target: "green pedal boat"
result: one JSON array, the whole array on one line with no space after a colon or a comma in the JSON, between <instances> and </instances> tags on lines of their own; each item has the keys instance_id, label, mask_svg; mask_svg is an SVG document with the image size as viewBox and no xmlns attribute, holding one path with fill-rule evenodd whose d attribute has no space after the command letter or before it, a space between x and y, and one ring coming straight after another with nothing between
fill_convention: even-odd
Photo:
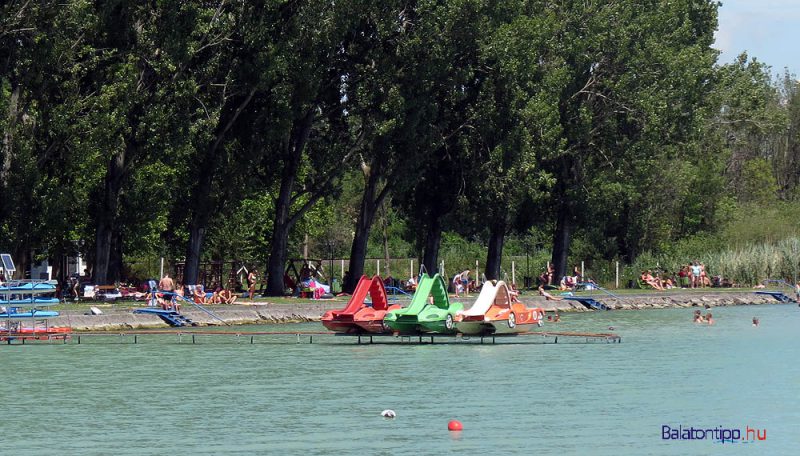
<instances>
[{"instance_id":1,"label":"green pedal boat","mask_svg":"<svg viewBox=\"0 0 800 456\"><path fill-rule=\"evenodd\" d=\"M463 303L450 303L445 282L439 274L430 277L424 273L419 281L418 287L408 307L389 311L384 318L384 323L395 333L409 334L422 332L455 333L455 323L454 319L457 312L463 310Z\"/></svg>"}]
</instances>

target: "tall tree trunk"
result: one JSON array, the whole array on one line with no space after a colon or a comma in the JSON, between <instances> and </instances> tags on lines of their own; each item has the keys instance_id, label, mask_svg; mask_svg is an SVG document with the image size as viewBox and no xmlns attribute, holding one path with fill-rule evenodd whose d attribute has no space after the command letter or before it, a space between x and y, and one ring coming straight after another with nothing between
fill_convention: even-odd
<instances>
[{"instance_id":1,"label":"tall tree trunk","mask_svg":"<svg viewBox=\"0 0 800 456\"><path fill-rule=\"evenodd\" d=\"M191 217L188 228L189 232L183 278L184 285L193 285L197 284L199 272L199 266L202 254L202 248L213 208L211 200L211 184L208 180L212 174L208 171L213 168L211 157L207 156L199 170L200 176L206 176L206 181L196 186L190 205L191 209Z\"/></svg>"},{"instance_id":2,"label":"tall tree trunk","mask_svg":"<svg viewBox=\"0 0 800 456\"><path fill-rule=\"evenodd\" d=\"M271 296L281 296L284 292L284 285L283 276L288 253L288 237L296 219L290 216L294 187L304 148L309 136L313 120L313 111L309 110L303 118L296 121L293 127L289 142L287 146L286 156L278 198L275 203L275 216L270 247L270 256L268 262L267 294Z\"/></svg>"},{"instance_id":3,"label":"tall tree trunk","mask_svg":"<svg viewBox=\"0 0 800 456\"><path fill-rule=\"evenodd\" d=\"M189 227L189 240L187 245L187 249L183 277L184 285L193 285L197 284L202 247L205 238L206 228L203 222L193 218Z\"/></svg>"},{"instance_id":4,"label":"tall tree trunk","mask_svg":"<svg viewBox=\"0 0 800 456\"><path fill-rule=\"evenodd\" d=\"M504 238L506 230L506 224L505 220L501 218L491 225L485 273L488 280L495 280L500 278L500 273L502 257L502 252L504 244Z\"/></svg>"},{"instance_id":5,"label":"tall tree trunk","mask_svg":"<svg viewBox=\"0 0 800 456\"><path fill-rule=\"evenodd\" d=\"M267 284L267 295L272 296L282 296L284 293L284 277L285 265L287 258L288 245L289 227L285 222L280 223L276 217L273 233L271 240L271 249L267 267L268 271Z\"/></svg>"},{"instance_id":6,"label":"tall tree trunk","mask_svg":"<svg viewBox=\"0 0 800 456\"><path fill-rule=\"evenodd\" d=\"M212 214L217 212L222 205L222 201L212 201L211 193L213 181L219 178L217 171L217 163L219 159L218 151L223 142L227 133L234 125L241 114L252 100L256 92L254 87L242 100L228 99L227 106L223 106L223 113L217 123L214 141L206 149L199 167L190 204L191 216L188 229L189 233L189 239L187 245L183 279L185 285L193 285L197 284L200 263L205 237Z\"/></svg>"},{"instance_id":7,"label":"tall tree trunk","mask_svg":"<svg viewBox=\"0 0 800 456\"><path fill-rule=\"evenodd\" d=\"M118 230L114 230L112 236L112 245L109 258L109 265L107 273L107 279L109 283L116 283L121 280L123 265L123 244L122 233Z\"/></svg>"},{"instance_id":8,"label":"tall tree trunk","mask_svg":"<svg viewBox=\"0 0 800 456\"><path fill-rule=\"evenodd\" d=\"M16 84L12 90L8 105L7 121L5 129L2 133L3 137L2 144L0 148L0 220L6 220L10 213L17 210L16 205L6 196L9 186L8 181L11 171L13 160L13 136L19 114L18 111L18 102L20 94L20 87Z\"/></svg>"},{"instance_id":9,"label":"tall tree trunk","mask_svg":"<svg viewBox=\"0 0 800 456\"><path fill-rule=\"evenodd\" d=\"M554 269L554 281L560 280L560 278L566 275L567 269L567 263L571 240L571 237L574 226L574 219L570 204L563 202L559 205L557 222L554 234L553 241L552 261Z\"/></svg>"},{"instance_id":10,"label":"tall tree trunk","mask_svg":"<svg viewBox=\"0 0 800 456\"><path fill-rule=\"evenodd\" d=\"M382 169L378 160L373 160L372 166L362 165L365 176L365 187L363 192L350 253L348 281L342 286L345 292L352 293L358 281L363 274L366 255L371 228L378 209L383 202L388 192L387 187L378 193L378 187L382 177Z\"/></svg>"},{"instance_id":11,"label":"tall tree trunk","mask_svg":"<svg viewBox=\"0 0 800 456\"><path fill-rule=\"evenodd\" d=\"M96 237L96 253L93 273L95 283L99 285L110 284L108 275L111 256L113 233L115 229L119 200L125 173L126 156L131 153L126 148L114 155L108 165L101 202L97 216Z\"/></svg>"},{"instance_id":12,"label":"tall tree trunk","mask_svg":"<svg viewBox=\"0 0 800 456\"><path fill-rule=\"evenodd\" d=\"M388 224L388 219L387 214L385 208L382 212L382 237L384 254L386 277L392 277L391 270L389 245Z\"/></svg>"},{"instance_id":13,"label":"tall tree trunk","mask_svg":"<svg viewBox=\"0 0 800 456\"><path fill-rule=\"evenodd\" d=\"M358 281L363 274L369 236L375 213L376 212L372 195L369 195L370 191L369 184L365 189L359 213L358 219L356 223L353 241L351 246L351 250L348 271L348 278L342 289L348 293L352 293ZM372 190L374 196L374 187Z\"/></svg>"},{"instance_id":14,"label":"tall tree trunk","mask_svg":"<svg viewBox=\"0 0 800 456\"><path fill-rule=\"evenodd\" d=\"M7 186L7 180L10 172L13 159L13 134L19 114L18 109L20 93L20 85L15 85L12 91L8 104L8 112L6 129L3 134L2 155L2 164L0 167L0 190L4 190Z\"/></svg>"},{"instance_id":15,"label":"tall tree trunk","mask_svg":"<svg viewBox=\"0 0 800 456\"><path fill-rule=\"evenodd\" d=\"M27 271L28 271L30 263L29 259L30 257L30 248L27 241L23 240L22 242L18 242L12 256L16 270L12 278L19 279L24 279Z\"/></svg>"},{"instance_id":16,"label":"tall tree trunk","mask_svg":"<svg viewBox=\"0 0 800 456\"><path fill-rule=\"evenodd\" d=\"M438 253L440 245L442 232L441 217L438 213L431 215L427 227L423 259L423 264L430 275L440 272L438 266Z\"/></svg>"},{"instance_id":17,"label":"tall tree trunk","mask_svg":"<svg viewBox=\"0 0 800 456\"><path fill-rule=\"evenodd\" d=\"M51 278L58 281L59 285L63 287L65 276L63 269L64 257L63 249L60 244L56 244L54 250L50 251L48 260L49 264L53 267L52 272ZM62 296L56 296L60 298Z\"/></svg>"}]
</instances>

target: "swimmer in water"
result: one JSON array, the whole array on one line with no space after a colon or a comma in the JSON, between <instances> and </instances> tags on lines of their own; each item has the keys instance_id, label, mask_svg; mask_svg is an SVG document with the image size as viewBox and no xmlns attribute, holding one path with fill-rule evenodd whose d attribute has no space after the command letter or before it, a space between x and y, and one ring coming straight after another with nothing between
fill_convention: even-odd
<instances>
[{"instance_id":1,"label":"swimmer in water","mask_svg":"<svg viewBox=\"0 0 800 456\"><path fill-rule=\"evenodd\" d=\"M704 318L705 322L709 325L713 325L714 323L713 317L711 313L710 312L706 314Z\"/></svg>"},{"instance_id":2,"label":"swimmer in water","mask_svg":"<svg viewBox=\"0 0 800 456\"><path fill-rule=\"evenodd\" d=\"M752 321L752 325L755 327L759 326L759 319L757 317L753 317Z\"/></svg>"}]
</instances>

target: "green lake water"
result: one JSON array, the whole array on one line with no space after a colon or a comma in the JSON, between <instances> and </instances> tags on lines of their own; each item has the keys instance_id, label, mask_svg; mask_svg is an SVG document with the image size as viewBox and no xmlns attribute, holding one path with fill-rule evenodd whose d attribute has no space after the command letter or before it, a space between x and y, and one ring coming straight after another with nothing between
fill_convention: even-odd
<instances>
[{"instance_id":1,"label":"green lake water","mask_svg":"<svg viewBox=\"0 0 800 456\"><path fill-rule=\"evenodd\" d=\"M251 346L247 337L198 338L196 346L184 335L179 345L176 336L140 336L135 346L128 337L85 338L81 343L0 346L2 380L0 455L41 455L354 454L358 455L505 454L681 455L697 454L800 455L800 349L797 336L800 325L800 308L793 305L712 308L717 323L712 327L692 324L692 309L598 312L563 315L562 323L545 325L547 330L602 332L613 326L623 343L521 344L354 345L350 338L316 337L313 345L296 343L292 337L260 338ZM722 444L713 439L686 441L662 440L662 426L766 430L766 440ZM237 328L242 331L318 331L321 324ZM446 425L451 418L463 422L464 432L448 433ZM395 409L398 418L388 421L379 416L383 409ZM750 325L753 315L760 317L760 327ZM539 338L517 338L521 341L538 342Z\"/></svg>"}]
</instances>

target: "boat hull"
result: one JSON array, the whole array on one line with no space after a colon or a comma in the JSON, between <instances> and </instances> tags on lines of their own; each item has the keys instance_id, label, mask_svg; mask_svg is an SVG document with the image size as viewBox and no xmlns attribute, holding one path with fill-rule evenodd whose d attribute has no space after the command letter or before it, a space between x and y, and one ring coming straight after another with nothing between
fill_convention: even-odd
<instances>
[{"instance_id":1,"label":"boat hull","mask_svg":"<svg viewBox=\"0 0 800 456\"><path fill-rule=\"evenodd\" d=\"M456 322L456 328L457 332L467 335L505 334L514 334L528 332L539 326L538 322L534 322L519 324L515 324L513 327L509 326L507 318L499 320L481 321L477 320Z\"/></svg>"},{"instance_id":2,"label":"boat hull","mask_svg":"<svg viewBox=\"0 0 800 456\"><path fill-rule=\"evenodd\" d=\"M25 312L0 313L0 319L7 320L30 319L34 318L39 319L54 318L59 316L59 313L55 311L48 311L33 310Z\"/></svg>"},{"instance_id":3,"label":"boat hull","mask_svg":"<svg viewBox=\"0 0 800 456\"><path fill-rule=\"evenodd\" d=\"M496 321L489 322L489 326L493 329L489 331L494 334L514 334L528 332L534 328L538 326L534 323L522 324L517 324L513 327L509 327L508 320L494 320Z\"/></svg>"},{"instance_id":4,"label":"boat hull","mask_svg":"<svg viewBox=\"0 0 800 456\"><path fill-rule=\"evenodd\" d=\"M322 323L325 327L331 331L339 333L348 333L346 334L362 332L362 328L355 322L351 320L350 321L330 320L323 320Z\"/></svg>"},{"instance_id":5,"label":"boat hull","mask_svg":"<svg viewBox=\"0 0 800 456\"><path fill-rule=\"evenodd\" d=\"M5 328L0 329L0 341L21 340L49 340L55 338L67 340L71 338L72 328L68 327L59 327L39 328L24 327L14 329L10 332Z\"/></svg>"},{"instance_id":6,"label":"boat hull","mask_svg":"<svg viewBox=\"0 0 800 456\"><path fill-rule=\"evenodd\" d=\"M457 332L455 324L448 328L445 320L436 320L434 321L419 322L419 326L423 332L433 332L441 334L453 334Z\"/></svg>"},{"instance_id":7,"label":"boat hull","mask_svg":"<svg viewBox=\"0 0 800 456\"><path fill-rule=\"evenodd\" d=\"M381 333L390 332L390 330L384 323L384 318L386 314L386 310L375 310L370 307L366 307L353 314L343 314L339 315L333 314L326 314L321 321L326 328L335 332L352 334L365 332L372 333Z\"/></svg>"},{"instance_id":8,"label":"boat hull","mask_svg":"<svg viewBox=\"0 0 800 456\"><path fill-rule=\"evenodd\" d=\"M388 327L384 325L382 317L380 320L371 320L355 321L356 325L364 332L373 333L381 333L392 332Z\"/></svg>"},{"instance_id":9,"label":"boat hull","mask_svg":"<svg viewBox=\"0 0 800 456\"><path fill-rule=\"evenodd\" d=\"M484 321L479 321L462 321L456 323L456 331L466 335L477 335L490 333L494 332L493 326L489 324Z\"/></svg>"},{"instance_id":10,"label":"boat hull","mask_svg":"<svg viewBox=\"0 0 800 456\"><path fill-rule=\"evenodd\" d=\"M402 319L394 320L384 320L384 322L391 332L395 333L406 334L416 334L420 332L419 323L416 318L401 318Z\"/></svg>"}]
</instances>

